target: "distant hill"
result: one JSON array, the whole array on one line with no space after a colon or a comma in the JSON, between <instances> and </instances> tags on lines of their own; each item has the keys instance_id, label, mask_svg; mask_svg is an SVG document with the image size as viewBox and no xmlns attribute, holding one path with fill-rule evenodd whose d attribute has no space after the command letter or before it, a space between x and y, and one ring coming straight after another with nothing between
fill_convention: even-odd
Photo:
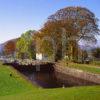
<instances>
[{"instance_id":1,"label":"distant hill","mask_svg":"<svg viewBox=\"0 0 100 100\"><path fill-rule=\"evenodd\" d=\"M4 46L3 44L0 44L0 54L2 54Z\"/></svg>"}]
</instances>

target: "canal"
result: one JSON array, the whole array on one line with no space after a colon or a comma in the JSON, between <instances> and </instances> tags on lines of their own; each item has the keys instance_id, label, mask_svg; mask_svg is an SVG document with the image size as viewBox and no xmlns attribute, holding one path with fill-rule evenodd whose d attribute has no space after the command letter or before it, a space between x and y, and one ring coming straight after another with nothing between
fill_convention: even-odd
<instances>
[{"instance_id":1,"label":"canal","mask_svg":"<svg viewBox=\"0 0 100 100\"><path fill-rule=\"evenodd\" d=\"M27 79L31 81L32 83L37 85L38 86L42 88L56 88L66 86L68 86L61 83L59 83L56 77L55 72L53 65L54 64L48 64L40 65L40 69L39 68L38 72L36 67L39 67L39 66L30 66L32 65L29 66L13 64L10 65L12 66L18 71L22 74L27 77Z\"/></svg>"},{"instance_id":2,"label":"canal","mask_svg":"<svg viewBox=\"0 0 100 100\"><path fill-rule=\"evenodd\" d=\"M87 80L85 80L81 78L77 78L73 76L66 74L62 74L64 73L55 70L54 64L48 63L50 64L44 64L37 66L39 65L35 66L37 65L32 66L34 65L19 65L15 63L13 63L9 65L13 66L18 72L19 72L25 76L26 76L28 80L32 82L33 84L38 86L42 88L57 88L62 87L62 88L66 87L79 86L94 85L98 85L95 83L91 82Z\"/></svg>"}]
</instances>

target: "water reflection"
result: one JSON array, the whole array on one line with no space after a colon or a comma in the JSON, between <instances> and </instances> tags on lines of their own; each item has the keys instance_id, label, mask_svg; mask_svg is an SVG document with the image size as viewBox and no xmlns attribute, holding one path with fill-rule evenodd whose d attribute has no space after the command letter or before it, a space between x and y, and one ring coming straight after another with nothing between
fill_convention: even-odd
<instances>
[{"instance_id":1,"label":"water reflection","mask_svg":"<svg viewBox=\"0 0 100 100\"><path fill-rule=\"evenodd\" d=\"M61 86L58 84L58 83L54 73L52 72L35 72L31 73L25 73L23 74L27 76L29 80L32 80L30 81L34 84L36 84L41 87L46 88L56 88Z\"/></svg>"}]
</instances>

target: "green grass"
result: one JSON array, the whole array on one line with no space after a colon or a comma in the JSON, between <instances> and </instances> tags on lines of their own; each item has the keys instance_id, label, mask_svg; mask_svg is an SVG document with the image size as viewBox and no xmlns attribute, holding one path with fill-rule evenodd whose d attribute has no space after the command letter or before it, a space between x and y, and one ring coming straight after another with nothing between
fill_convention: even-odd
<instances>
[{"instance_id":1,"label":"green grass","mask_svg":"<svg viewBox=\"0 0 100 100\"><path fill-rule=\"evenodd\" d=\"M91 87L83 87L75 88L77 87L72 88L68 88L64 89L66 88L62 89L63 88L55 89L42 89L35 91L37 90L33 91L35 90L25 92L23 93L12 95L0 97L0 100L100 100L100 86L93 86Z\"/></svg>"},{"instance_id":2,"label":"green grass","mask_svg":"<svg viewBox=\"0 0 100 100\"><path fill-rule=\"evenodd\" d=\"M73 64L68 67L71 67L83 70L84 71L96 74L100 74L100 68L96 68L96 67L92 65L80 64Z\"/></svg>"},{"instance_id":3,"label":"green grass","mask_svg":"<svg viewBox=\"0 0 100 100\"><path fill-rule=\"evenodd\" d=\"M100 67L100 61L93 61L92 64L97 66Z\"/></svg>"},{"instance_id":4,"label":"green grass","mask_svg":"<svg viewBox=\"0 0 100 100\"><path fill-rule=\"evenodd\" d=\"M34 85L34 86L28 81L24 79L23 78L21 75L12 68L8 66L3 66L1 63L0 65L0 100L100 100L100 86L96 86L80 87L66 88L50 89L45 89L39 88ZM9 73L12 73L13 77L10 77Z\"/></svg>"},{"instance_id":5,"label":"green grass","mask_svg":"<svg viewBox=\"0 0 100 100\"><path fill-rule=\"evenodd\" d=\"M90 64L81 64L69 62L68 65L68 67L65 61L61 61L59 64L62 66L67 66L65 67L73 68L85 71L86 72L88 72L96 74L100 74L100 68L94 65Z\"/></svg>"},{"instance_id":6,"label":"green grass","mask_svg":"<svg viewBox=\"0 0 100 100\"><path fill-rule=\"evenodd\" d=\"M0 96L8 95L17 93L22 92L24 92L29 90L34 87L31 85L33 84L30 84L25 80L12 68L8 66L4 66L0 64ZM12 74L12 77L9 75Z\"/></svg>"}]
</instances>

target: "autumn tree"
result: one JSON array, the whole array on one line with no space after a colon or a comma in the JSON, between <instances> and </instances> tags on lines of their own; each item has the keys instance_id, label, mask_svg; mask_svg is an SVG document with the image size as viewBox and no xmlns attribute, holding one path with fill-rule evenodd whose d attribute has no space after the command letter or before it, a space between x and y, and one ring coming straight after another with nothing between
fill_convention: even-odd
<instances>
[{"instance_id":1,"label":"autumn tree","mask_svg":"<svg viewBox=\"0 0 100 100\"><path fill-rule=\"evenodd\" d=\"M54 52L53 53L53 57L56 59L54 60L60 59L62 55L61 56L62 49L58 49L61 48L62 48L62 44L61 39L62 41L61 36L62 38L61 34L60 23L58 22L48 22L43 26L45 27L41 29L41 33L43 36L42 40L43 39L45 41L51 42L51 46L52 45L50 49L49 47L50 51ZM46 52L45 48L44 47L45 52ZM45 46L41 46L43 47ZM46 47L47 49L47 46Z\"/></svg>"},{"instance_id":2,"label":"autumn tree","mask_svg":"<svg viewBox=\"0 0 100 100\"><path fill-rule=\"evenodd\" d=\"M9 41L5 44L4 49L5 56L6 55L10 55L14 56L14 55L16 48L16 42L12 40L10 41Z\"/></svg>"},{"instance_id":3,"label":"autumn tree","mask_svg":"<svg viewBox=\"0 0 100 100\"><path fill-rule=\"evenodd\" d=\"M79 7L68 7L66 8L58 10L55 14L54 14L49 17L47 22L45 23L43 29L42 27L41 33L43 37L44 40L44 37L47 37L53 41L53 43L52 41L55 51L54 49L55 53L55 59L59 59L59 55L61 56L60 52L63 51L65 51L64 55L65 54L69 56L69 58L76 59L78 59L78 42L81 40L89 41L93 42L97 42L96 41L95 35L99 33L98 24L97 26L97 21L98 21L94 14L92 12L85 8ZM65 42L62 41L64 41L63 38L65 38ZM65 48L65 50L61 50L64 48Z\"/></svg>"}]
</instances>

